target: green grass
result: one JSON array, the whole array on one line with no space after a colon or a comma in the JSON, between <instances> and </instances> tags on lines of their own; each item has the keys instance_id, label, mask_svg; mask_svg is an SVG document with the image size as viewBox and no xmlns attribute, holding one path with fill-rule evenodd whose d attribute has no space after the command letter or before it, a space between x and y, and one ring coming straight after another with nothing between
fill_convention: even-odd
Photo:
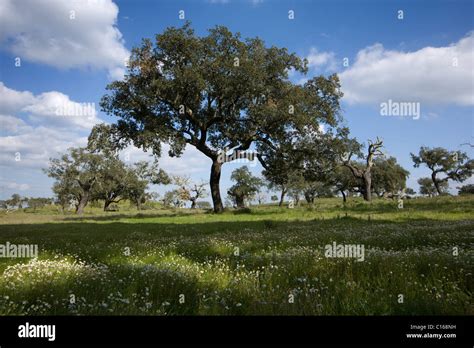
<instances>
[{"instance_id":1,"label":"green grass","mask_svg":"<svg viewBox=\"0 0 474 348\"><path fill-rule=\"evenodd\" d=\"M469 197L441 197L405 201L403 209L398 209L396 201L378 200L368 204L358 199L353 199L344 207L339 199L320 199L314 207L282 208L271 206L252 208L248 214L230 211L217 215L203 211L177 210L147 210L139 213L123 206L119 213L105 213L96 208L88 208L84 216L61 215L52 207L34 212L23 211L0 214L0 243L39 244L39 259L0 258L0 315L283 315L354 315L473 314L472 292L473 286L474 199ZM324 254L324 245L334 243L365 245L365 260L360 262L350 258L327 258ZM459 255L453 255L453 247L458 247ZM398 302L399 294L403 294L403 303Z\"/></svg>"}]
</instances>

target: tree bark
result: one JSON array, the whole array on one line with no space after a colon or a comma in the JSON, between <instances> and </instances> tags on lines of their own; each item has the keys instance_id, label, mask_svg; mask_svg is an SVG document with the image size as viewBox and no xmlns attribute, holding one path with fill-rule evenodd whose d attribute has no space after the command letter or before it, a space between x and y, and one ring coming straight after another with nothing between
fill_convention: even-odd
<instances>
[{"instance_id":1,"label":"tree bark","mask_svg":"<svg viewBox=\"0 0 474 348\"><path fill-rule=\"evenodd\" d=\"M235 198L236 204L238 208L245 208L244 196L235 196Z\"/></svg>"},{"instance_id":2,"label":"tree bark","mask_svg":"<svg viewBox=\"0 0 474 348\"><path fill-rule=\"evenodd\" d=\"M346 203L347 199L346 195L344 191L345 190L340 190L341 193L343 198L343 203Z\"/></svg>"},{"instance_id":3,"label":"tree bark","mask_svg":"<svg viewBox=\"0 0 474 348\"><path fill-rule=\"evenodd\" d=\"M108 208L112 202L112 201L105 200L104 206L103 211L104 209L104 212L108 210Z\"/></svg>"},{"instance_id":4,"label":"tree bark","mask_svg":"<svg viewBox=\"0 0 474 348\"><path fill-rule=\"evenodd\" d=\"M281 194L279 204L280 208L283 204L286 193L286 188L283 188L281 192Z\"/></svg>"},{"instance_id":5,"label":"tree bark","mask_svg":"<svg viewBox=\"0 0 474 348\"><path fill-rule=\"evenodd\" d=\"M85 207L87 205L89 198L89 192L85 192L81 197L81 198L77 207L76 213L80 215L82 215Z\"/></svg>"},{"instance_id":6,"label":"tree bark","mask_svg":"<svg viewBox=\"0 0 474 348\"><path fill-rule=\"evenodd\" d=\"M433 172L431 176L432 178L432 180L437 191L438 195L441 195L442 194L439 184L438 180L436 178L436 173Z\"/></svg>"},{"instance_id":7,"label":"tree bark","mask_svg":"<svg viewBox=\"0 0 474 348\"><path fill-rule=\"evenodd\" d=\"M191 205L191 209L195 209L196 207L196 201L197 200L193 199L190 201L192 202Z\"/></svg>"},{"instance_id":8,"label":"tree bark","mask_svg":"<svg viewBox=\"0 0 474 348\"><path fill-rule=\"evenodd\" d=\"M363 194L364 200L369 201L371 201L371 177L370 173L366 173L364 176L364 189Z\"/></svg>"},{"instance_id":9,"label":"tree bark","mask_svg":"<svg viewBox=\"0 0 474 348\"><path fill-rule=\"evenodd\" d=\"M221 198L220 191L220 185L219 187L221 172L222 164L216 159L214 159L211 168L210 180L210 184L211 194L213 202L214 210L215 213L220 213L224 210Z\"/></svg>"}]
</instances>

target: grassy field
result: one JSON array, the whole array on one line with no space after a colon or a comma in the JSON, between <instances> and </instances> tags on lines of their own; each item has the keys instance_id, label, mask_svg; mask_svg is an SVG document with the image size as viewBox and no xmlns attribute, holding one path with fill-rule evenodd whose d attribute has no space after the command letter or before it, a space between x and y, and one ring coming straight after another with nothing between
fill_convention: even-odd
<instances>
[{"instance_id":1,"label":"grassy field","mask_svg":"<svg viewBox=\"0 0 474 348\"><path fill-rule=\"evenodd\" d=\"M321 199L314 207L280 208L272 206L253 208L248 211L230 211L220 215L184 209L170 210L148 210L139 214L131 209L110 214L89 207L84 216L62 215L51 208L35 211L0 213L0 243L37 244L40 252L37 259L0 258L0 315L311 315L474 314L472 298L473 287L474 199L467 197L442 197L430 199L405 200L403 209L398 209L396 201L377 200L369 204L353 198L345 208L339 199ZM327 258L324 246L334 242L341 244L359 244L365 247L365 258L361 263L353 258Z\"/></svg>"}]
</instances>

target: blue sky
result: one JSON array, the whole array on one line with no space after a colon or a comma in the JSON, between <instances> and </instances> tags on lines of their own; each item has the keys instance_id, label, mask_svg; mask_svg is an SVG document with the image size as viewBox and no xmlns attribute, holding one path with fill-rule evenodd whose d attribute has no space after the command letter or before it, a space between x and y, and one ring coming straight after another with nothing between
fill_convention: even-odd
<instances>
[{"instance_id":1,"label":"blue sky","mask_svg":"<svg viewBox=\"0 0 474 348\"><path fill-rule=\"evenodd\" d=\"M100 112L98 104L107 84L123 74L123 63L132 47L138 45L143 37L152 37L169 26L179 26L183 24L178 15L182 9L198 35L205 35L207 30L216 25L224 25L246 37L260 36L268 45L282 46L309 60L310 66L309 76L336 72L340 74L344 96L342 103L344 117L353 135L363 142L380 135L384 140L387 153L396 157L401 164L411 172L408 185L417 190L416 179L427 174L426 170L413 168L409 153L417 151L420 146L441 146L454 150L472 151L461 143L473 142L474 66L473 1L283 1L258 0L198 1L104 0L64 1L0 0L0 148L0 198L6 198L15 192L29 196L51 196L51 181L41 171L49 158L71 146L83 145L92 125L99 122L113 122L114 118ZM176 174L188 174L195 180L208 180L210 160L190 148L181 159L170 159L166 155L160 160L164 169ZM381 116L380 103L389 101L420 103L421 118ZM57 105L94 102L98 113L92 117L59 117L53 112ZM225 164L222 177L221 192L225 193L230 184L230 172L241 164ZM130 161L146 158L140 151L130 150ZM295 84L304 81L302 76L292 75ZM251 168L258 175L262 169L259 164ZM15 58L21 58L21 66L15 66ZM287 18L290 10L294 11L294 19ZM343 65L344 58L348 59L348 66ZM402 10L404 19L397 18ZM162 193L166 188L154 188Z\"/></svg>"}]
</instances>

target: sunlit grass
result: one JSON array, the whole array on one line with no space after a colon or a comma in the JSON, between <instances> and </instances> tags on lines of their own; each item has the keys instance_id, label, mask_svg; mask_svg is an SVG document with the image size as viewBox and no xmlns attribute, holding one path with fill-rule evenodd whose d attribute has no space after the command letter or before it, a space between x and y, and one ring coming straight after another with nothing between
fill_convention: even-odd
<instances>
[{"instance_id":1,"label":"sunlit grass","mask_svg":"<svg viewBox=\"0 0 474 348\"><path fill-rule=\"evenodd\" d=\"M226 212L218 216L205 211L171 210L149 210L138 214L132 210L108 215L92 207L83 217L59 214L50 208L35 212L14 212L0 215L0 243L38 244L40 253L37 260L0 258L0 315L47 314L94 315L125 314L142 315L254 315L258 314L277 315L473 314L472 294L473 286L474 199L467 197L442 197L404 201L404 209L398 209L396 201L375 200L371 205L354 198L344 207L339 199L322 199L314 207L280 208L275 206L253 207L249 213ZM344 258L329 259L324 256L324 245L333 243L364 244L366 252L364 262ZM399 295L403 295L403 303L399 303Z\"/></svg>"}]
</instances>

